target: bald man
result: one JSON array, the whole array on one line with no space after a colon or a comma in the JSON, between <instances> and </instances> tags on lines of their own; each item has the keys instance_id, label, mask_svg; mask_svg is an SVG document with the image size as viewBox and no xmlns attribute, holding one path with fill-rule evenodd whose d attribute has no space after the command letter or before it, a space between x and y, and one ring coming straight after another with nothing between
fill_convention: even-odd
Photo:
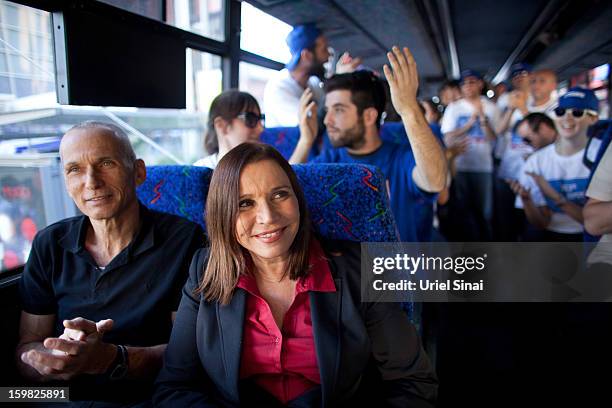
<instances>
[{"instance_id":1,"label":"bald man","mask_svg":"<svg viewBox=\"0 0 612 408\"><path fill-rule=\"evenodd\" d=\"M70 386L70 400L100 400L120 404L139 402L148 399L150 387L162 363L162 359L192 255L203 243L203 229L196 224L178 217L149 210L137 201L136 189L146 178L146 164L136 157L126 134L117 126L101 122L85 122L70 129L61 140L60 153L66 187L70 196L83 215L67 219L48 226L36 235L20 284L20 291L23 307L17 351L18 369L23 376L33 381L57 381Z\"/></svg>"},{"instance_id":2,"label":"bald man","mask_svg":"<svg viewBox=\"0 0 612 408\"><path fill-rule=\"evenodd\" d=\"M530 83L530 91L532 98L531 102L528 106L529 112L541 112L553 117L552 113L557 104L556 92L557 84L557 77L554 71L547 69L543 69L534 72L531 74Z\"/></svg>"}]
</instances>

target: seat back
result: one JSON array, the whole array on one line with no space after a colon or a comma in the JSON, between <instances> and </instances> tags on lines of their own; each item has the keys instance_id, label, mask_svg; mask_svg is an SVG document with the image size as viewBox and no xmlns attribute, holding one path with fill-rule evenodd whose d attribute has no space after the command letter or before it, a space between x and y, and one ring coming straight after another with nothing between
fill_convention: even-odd
<instances>
[{"instance_id":1,"label":"seat back","mask_svg":"<svg viewBox=\"0 0 612 408\"><path fill-rule=\"evenodd\" d=\"M339 239L363 242L393 242L398 241L398 232L390 206L384 177L376 167L356 164L306 164L293 166L303 189L308 205L313 225L322 236L332 239Z\"/></svg>"},{"instance_id":2,"label":"seat back","mask_svg":"<svg viewBox=\"0 0 612 408\"><path fill-rule=\"evenodd\" d=\"M385 242L393 242L398 240L396 224L390 208L384 177L376 167L353 164L307 164L293 166L305 194L313 225L319 234L330 239L341 239L354 241ZM204 167L186 166L149 166L147 170L147 179L137 190L138 197L143 204L152 209L184 217L205 227L203 216L212 170Z\"/></svg>"},{"instance_id":3,"label":"seat back","mask_svg":"<svg viewBox=\"0 0 612 408\"><path fill-rule=\"evenodd\" d=\"M147 177L144 183L137 188L137 196L142 203L151 209L184 217L205 227L203 216L212 170L205 167L174 165L176 166L147 166Z\"/></svg>"},{"instance_id":4,"label":"seat back","mask_svg":"<svg viewBox=\"0 0 612 408\"><path fill-rule=\"evenodd\" d=\"M265 128L260 136L260 140L264 143L274 146L281 154L284 158L288 160L296 147L300 136L299 127L278 127L274 128Z\"/></svg>"}]
</instances>

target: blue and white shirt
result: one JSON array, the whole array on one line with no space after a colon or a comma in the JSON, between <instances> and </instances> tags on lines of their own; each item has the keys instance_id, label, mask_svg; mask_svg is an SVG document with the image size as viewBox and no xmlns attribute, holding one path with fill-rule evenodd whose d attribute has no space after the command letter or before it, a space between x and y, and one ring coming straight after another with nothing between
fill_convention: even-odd
<instances>
[{"instance_id":1,"label":"blue and white shirt","mask_svg":"<svg viewBox=\"0 0 612 408\"><path fill-rule=\"evenodd\" d=\"M569 156L563 156L557 153L554 143L537 151L528 158L519 179L520 183L525 187L530 189L532 200L536 206L548 206L552 211L551 221L547 229L556 233L578 234L583 232L583 226L568 215L551 201L545 197L533 179L526 172L532 172L542 175L557 192L561 193L567 200L583 207L586 200L585 194L587 187L590 171L582 162L584 148ZM518 196L515 203L516 208L523 208L522 200Z\"/></svg>"},{"instance_id":2,"label":"blue and white shirt","mask_svg":"<svg viewBox=\"0 0 612 408\"><path fill-rule=\"evenodd\" d=\"M458 171L479 172L493 172L493 167L492 152L493 142L487 139L478 119L475 124L469 129L466 135L469 139L470 143L467 151L456 158L456 168ZM474 106L465 99L461 99L452 103L447 107L441 122L441 129L442 133L446 133L457 130L466 124L475 111ZM487 118L492 129L494 129L499 120L499 111L496 105L491 102L485 97L481 97L481 101L484 113Z\"/></svg>"}]
</instances>

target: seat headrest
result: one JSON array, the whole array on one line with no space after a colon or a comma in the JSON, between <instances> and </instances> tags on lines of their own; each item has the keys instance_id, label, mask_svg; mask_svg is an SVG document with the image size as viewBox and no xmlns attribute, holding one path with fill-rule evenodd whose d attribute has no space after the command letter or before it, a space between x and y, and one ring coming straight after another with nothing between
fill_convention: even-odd
<instances>
[{"instance_id":1,"label":"seat headrest","mask_svg":"<svg viewBox=\"0 0 612 408\"><path fill-rule=\"evenodd\" d=\"M296 147L300 136L299 127L276 127L274 128L265 128L260 137L261 142L274 146L281 154L285 159L289 159Z\"/></svg>"},{"instance_id":2,"label":"seat headrest","mask_svg":"<svg viewBox=\"0 0 612 408\"><path fill-rule=\"evenodd\" d=\"M205 167L172 165L174 166L148 166L146 181L136 189L138 198L145 206L151 209L184 217L205 227L203 216L212 170Z\"/></svg>"},{"instance_id":3,"label":"seat headrest","mask_svg":"<svg viewBox=\"0 0 612 408\"><path fill-rule=\"evenodd\" d=\"M376 167L357 164L306 164L293 166L303 189L308 205L313 226L322 236L332 239L340 239L363 242L393 242L398 241L398 234L394 218L390 208L385 179L381 172Z\"/></svg>"},{"instance_id":4,"label":"seat headrest","mask_svg":"<svg viewBox=\"0 0 612 408\"><path fill-rule=\"evenodd\" d=\"M398 240L397 228L391 211L384 177L376 167L354 164L306 164L293 166L305 196L309 210L313 226L318 233L329 239L341 239L362 242L394 242ZM212 172L209 168L190 166L149 166L147 170L147 179L137 190L138 199L151 209L182 216L205 227L203 215Z\"/></svg>"}]
</instances>

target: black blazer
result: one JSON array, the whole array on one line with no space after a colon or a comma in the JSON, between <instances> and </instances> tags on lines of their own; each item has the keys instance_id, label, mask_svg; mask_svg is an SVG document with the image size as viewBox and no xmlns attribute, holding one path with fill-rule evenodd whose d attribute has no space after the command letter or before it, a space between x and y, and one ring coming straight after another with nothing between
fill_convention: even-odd
<instances>
[{"instance_id":1,"label":"black blazer","mask_svg":"<svg viewBox=\"0 0 612 408\"><path fill-rule=\"evenodd\" d=\"M321 380L320 392L316 391L317 398L292 405L297 406L333 406L361 404L368 398L378 406L433 407L437 393L437 380L430 362L422 348L415 330L397 303L360 303L360 247L358 243L336 242L321 243L327 255L337 292L310 292L310 299L315 347ZM241 356L241 343L247 292L237 287L230 303L224 306L214 302L205 302L201 296L194 296L193 291L198 286L209 251L205 248L195 253L166 352L164 365L157 379L154 400L155 405L179 407L246 406L259 405L250 393L244 392L243 382L239 378L239 367Z\"/></svg>"}]
</instances>

